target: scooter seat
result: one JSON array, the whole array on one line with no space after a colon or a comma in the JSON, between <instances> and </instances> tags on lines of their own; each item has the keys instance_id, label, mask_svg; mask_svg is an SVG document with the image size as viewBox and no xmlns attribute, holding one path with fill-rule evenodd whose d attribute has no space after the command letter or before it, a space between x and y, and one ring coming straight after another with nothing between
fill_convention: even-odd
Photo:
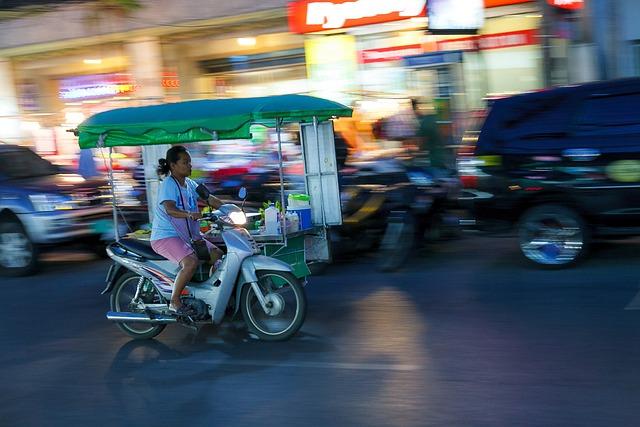
<instances>
[{"instance_id":1,"label":"scooter seat","mask_svg":"<svg viewBox=\"0 0 640 427\"><path fill-rule=\"evenodd\" d=\"M150 260L166 260L166 258L158 254L153 250L151 246L150 241L142 240L131 238L123 238L118 242L121 246L130 251L140 256Z\"/></svg>"}]
</instances>

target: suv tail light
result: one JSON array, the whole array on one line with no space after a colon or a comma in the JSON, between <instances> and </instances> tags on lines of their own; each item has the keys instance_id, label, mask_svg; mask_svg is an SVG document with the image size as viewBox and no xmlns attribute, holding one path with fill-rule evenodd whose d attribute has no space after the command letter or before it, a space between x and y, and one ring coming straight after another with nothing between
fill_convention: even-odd
<instances>
[{"instance_id":1,"label":"suv tail light","mask_svg":"<svg viewBox=\"0 0 640 427\"><path fill-rule=\"evenodd\" d=\"M478 187L478 177L486 174L480 169L485 163L483 160L473 156L460 156L457 161L458 175L462 184L463 188L469 188L473 189Z\"/></svg>"},{"instance_id":2,"label":"suv tail light","mask_svg":"<svg viewBox=\"0 0 640 427\"><path fill-rule=\"evenodd\" d=\"M461 183L463 188L473 189L477 188L478 184L478 177L473 175L461 175L460 178Z\"/></svg>"},{"instance_id":3,"label":"suv tail light","mask_svg":"<svg viewBox=\"0 0 640 427\"><path fill-rule=\"evenodd\" d=\"M465 131L462 140L462 145L458 148L457 159L457 164L458 176L463 188L472 189L477 188L478 182L478 176L481 172L478 167L480 166L479 161L474 155L475 147L476 149L479 133L479 131Z\"/></svg>"}]
</instances>

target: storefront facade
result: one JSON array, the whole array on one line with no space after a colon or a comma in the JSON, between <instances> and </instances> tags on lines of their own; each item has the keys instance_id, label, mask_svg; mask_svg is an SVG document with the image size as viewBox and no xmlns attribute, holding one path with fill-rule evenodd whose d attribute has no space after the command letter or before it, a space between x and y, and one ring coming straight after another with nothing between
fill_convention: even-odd
<instances>
[{"instance_id":1,"label":"storefront facade","mask_svg":"<svg viewBox=\"0 0 640 427\"><path fill-rule=\"evenodd\" d=\"M304 75L304 64L298 65L298 72L286 69L251 74L239 59L240 69L224 69L222 74L212 71L216 59L249 57L251 63L263 62L272 52L303 48L303 38L287 34L285 0L267 0L258 5L248 1L240 1L210 9L210 2L203 0L188 0L177 5L169 1L142 1L143 8L124 17L103 15L96 21L90 4L61 5L48 13L0 22L2 32L13 36L0 39L0 73L4 78L1 88L0 120L3 124L0 139L9 142L30 145L43 154L62 158L75 156L78 150L74 137L67 131L92 114L113 108L209 97L245 96L260 92L259 84L268 83L264 90L285 92L286 85L276 89L278 82L300 80Z\"/></svg>"},{"instance_id":2,"label":"storefront facade","mask_svg":"<svg viewBox=\"0 0 640 427\"><path fill-rule=\"evenodd\" d=\"M481 108L486 95L513 93L541 88L543 67L539 30L541 17L537 2L522 0L485 0L484 23L476 35L429 35L425 0L404 0L389 3L365 0L299 1L271 0L255 4L245 0L211 11L204 7L206 0L190 0L180 8L167 0L145 2L145 7L129 19L102 24L93 29L74 24L60 32L41 33L47 22L58 22L71 13L79 22L86 12L81 5L63 7L60 11L10 24L0 22L0 28L24 37L32 44L14 45L0 40L0 75L5 75L3 92L9 94L0 106L0 114L5 124L2 139L30 143L43 153L70 155L77 151L72 135L65 131L96 112L123 106L201 98L240 97L287 93L311 93L351 104L358 103L361 111L387 115L406 107L407 98L433 99L442 88L442 71L419 70L408 65L404 58L445 51L463 51L460 69L447 77L456 81L452 94L464 94L464 100L459 102L467 110Z\"/></svg>"},{"instance_id":3,"label":"storefront facade","mask_svg":"<svg viewBox=\"0 0 640 427\"><path fill-rule=\"evenodd\" d=\"M452 121L452 139L457 138L468 125L466 119L472 111L484 108L487 96L517 93L543 88L543 52L539 34L542 16L537 2L525 0L486 0L480 6L479 16L469 18L482 24L470 34L431 34L426 1L401 1L383 6L381 2L362 0L347 3L341 0L319 3L309 0L292 2L289 8L289 25L292 32L304 34L309 84L313 93L352 105L356 108L356 124L359 141L351 143L359 148L377 145L367 143L375 138L371 127L383 118L411 112L411 99L416 99L428 109L446 111L444 121ZM453 120L453 116L465 118L464 122Z\"/></svg>"},{"instance_id":4,"label":"storefront facade","mask_svg":"<svg viewBox=\"0 0 640 427\"><path fill-rule=\"evenodd\" d=\"M403 58L430 52L456 50L464 51L464 89L472 93L472 105L478 105L481 99L488 94L521 92L542 87L542 55L538 35L541 19L541 15L536 2L519 0L486 0L484 24L474 36L432 35L425 31L428 27L425 2L421 2L422 8L415 7L415 2L399 2L398 10L388 14L372 17L348 20L337 10L326 10L324 19L334 27L343 23L341 28L324 29L318 34L318 25L304 25L299 22L313 22L313 3L307 1L293 2L299 5L290 9L290 13L307 14L306 20L296 15L288 17L293 31L303 32L311 40L333 38L337 32L343 39L345 35L354 37L355 43L349 45L357 51L352 56L357 63L357 72L350 90L373 94L393 96L425 96L429 94L414 93L410 86ZM389 20L363 26L367 22ZM336 74L344 74L344 64ZM343 49L350 46L342 42ZM335 5L344 4L336 0ZM363 8L366 2L361 1Z\"/></svg>"}]
</instances>

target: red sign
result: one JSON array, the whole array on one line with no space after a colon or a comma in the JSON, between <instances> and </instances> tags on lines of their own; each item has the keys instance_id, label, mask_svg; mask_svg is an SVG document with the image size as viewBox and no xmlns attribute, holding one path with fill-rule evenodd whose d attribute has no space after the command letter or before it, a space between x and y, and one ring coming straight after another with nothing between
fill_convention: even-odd
<instances>
[{"instance_id":1,"label":"red sign","mask_svg":"<svg viewBox=\"0 0 640 427\"><path fill-rule=\"evenodd\" d=\"M584 0L547 0L550 5L560 8L571 10L578 10L584 8Z\"/></svg>"},{"instance_id":2,"label":"red sign","mask_svg":"<svg viewBox=\"0 0 640 427\"><path fill-rule=\"evenodd\" d=\"M491 49L517 47L537 44L537 31L532 29L533 30L528 30L484 35L480 36L478 43L480 49Z\"/></svg>"},{"instance_id":3,"label":"red sign","mask_svg":"<svg viewBox=\"0 0 640 427\"><path fill-rule=\"evenodd\" d=\"M289 27L292 32L301 34L315 32L388 22L408 19L414 17L426 17L426 0L396 0L390 1L366 0L298 0L289 2L288 7L288 13Z\"/></svg>"},{"instance_id":4,"label":"red sign","mask_svg":"<svg viewBox=\"0 0 640 427\"><path fill-rule=\"evenodd\" d=\"M464 38L445 40L437 42L438 50L464 50L462 51L483 49L483 50L516 47L537 44L538 40L537 31L533 29L529 30L502 33L490 34Z\"/></svg>"},{"instance_id":5,"label":"red sign","mask_svg":"<svg viewBox=\"0 0 640 427\"><path fill-rule=\"evenodd\" d=\"M417 55L424 53L422 45L418 44L413 45L397 46L387 48L363 50L359 52L359 59L361 63L370 63L392 61L399 60L406 56Z\"/></svg>"},{"instance_id":6,"label":"red sign","mask_svg":"<svg viewBox=\"0 0 640 427\"><path fill-rule=\"evenodd\" d=\"M180 86L180 81L178 76L177 73L171 72L165 72L162 76L162 83L161 83L163 88L174 89L179 88Z\"/></svg>"},{"instance_id":7,"label":"red sign","mask_svg":"<svg viewBox=\"0 0 640 427\"><path fill-rule=\"evenodd\" d=\"M485 6L487 8L503 6L531 2L536 0L484 0Z\"/></svg>"},{"instance_id":8,"label":"red sign","mask_svg":"<svg viewBox=\"0 0 640 427\"><path fill-rule=\"evenodd\" d=\"M478 44L479 36L472 36L474 37L469 37L452 39L439 41L437 42L438 50L445 51L459 50L466 51L474 51L479 49Z\"/></svg>"}]
</instances>

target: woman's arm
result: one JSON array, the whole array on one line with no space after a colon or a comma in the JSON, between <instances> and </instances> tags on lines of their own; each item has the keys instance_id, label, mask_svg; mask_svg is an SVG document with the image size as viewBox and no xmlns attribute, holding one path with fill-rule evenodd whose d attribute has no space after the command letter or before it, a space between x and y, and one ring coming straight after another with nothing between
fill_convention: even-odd
<instances>
[{"instance_id":1,"label":"woman's arm","mask_svg":"<svg viewBox=\"0 0 640 427\"><path fill-rule=\"evenodd\" d=\"M224 204L223 203L220 199L212 195L209 195L208 202L209 205L215 209L217 209Z\"/></svg>"},{"instance_id":2,"label":"woman's arm","mask_svg":"<svg viewBox=\"0 0 640 427\"><path fill-rule=\"evenodd\" d=\"M162 203L168 215L175 218L187 218L195 220L202 218L202 214L199 212L191 212L177 208L175 201L166 200Z\"/></svg>"}]
</instances>

